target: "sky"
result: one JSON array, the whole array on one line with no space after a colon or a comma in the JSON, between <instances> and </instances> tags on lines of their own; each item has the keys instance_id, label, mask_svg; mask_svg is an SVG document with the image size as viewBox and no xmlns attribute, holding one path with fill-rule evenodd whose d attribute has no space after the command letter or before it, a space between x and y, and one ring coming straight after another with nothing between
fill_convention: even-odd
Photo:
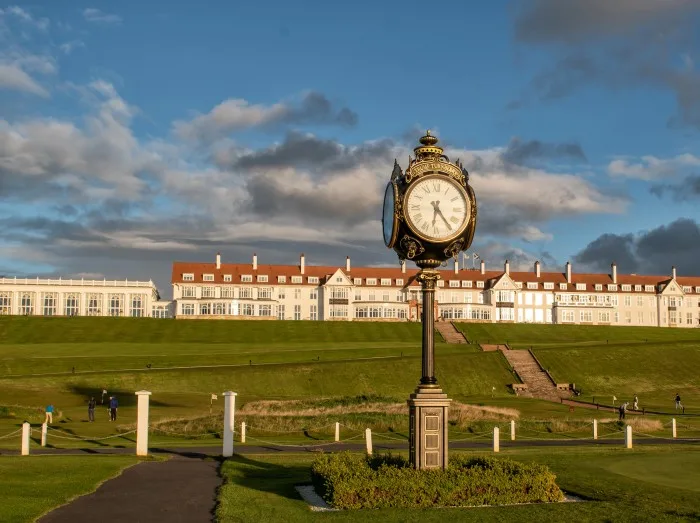
<instances>
[{"instance_id":1,"label":"sky","mask_svg":"<svg viewBox=\"0 0 700 523\"><path fill-rule=\"evenodd\" d=\"M462 159L476 193L479 215L472 252L496 270L509 258L512 270L530 270L537 259L545 270L561 271L570 259L574 272L608 272L613 260L621 273L658 274L700 275L700 0L538 0L475 2L355 1L167 2L159 0L82 3L64 0L0 5L0 275L154 280L163 296L169 295L172 261L213 261L219 251L224 262L248 263L256 252L260 263L296 264L302 251L308 264L341 266L349 255L354 265L398 266L397 256L383 245L380 219L384 189L396 158L404 170L420 135L430 128L451 160Z\"/></svg>"}]
</instances>

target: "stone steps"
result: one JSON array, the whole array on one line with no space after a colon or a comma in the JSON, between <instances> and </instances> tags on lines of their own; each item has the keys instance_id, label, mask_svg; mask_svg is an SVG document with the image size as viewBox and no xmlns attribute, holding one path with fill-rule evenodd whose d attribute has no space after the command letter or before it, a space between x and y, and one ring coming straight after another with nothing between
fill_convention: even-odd
<instances>
[{"instance_id":1,"label":"stone steps","mask_svg":"<svg viewBox=\"0 0 700 523\"><path fill-rule=\"evenodd\" d=\"M528 386L529 397L544 399L555 401L559 401L561 397L568 397L567 393L560 393L529 352L524 350L503 350L502 352L508 361L518 374L523 382ZM527 394L521 394L523 397Z\"/></svg>"},{"instance_id":2,"label":"stone steps","mask_svg":"<svg viewBox=\"0 0 700 523\"><path fill-rule=\"evenodd\" d=\"M455 327L452 322L436 322L436 328L445 340L446 343L455 344L464 344L468 343L465 337L461 331Z\"/></svg>"}]
</instances>

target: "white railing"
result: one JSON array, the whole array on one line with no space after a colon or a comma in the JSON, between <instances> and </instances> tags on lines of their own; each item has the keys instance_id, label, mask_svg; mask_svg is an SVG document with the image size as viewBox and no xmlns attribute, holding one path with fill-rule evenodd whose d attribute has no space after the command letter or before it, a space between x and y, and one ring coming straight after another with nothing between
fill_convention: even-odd
<instances>
[{"instance_id":1,"label":"white railing","mask_svg":"<svg viewBox=\"0 0 700 523\"><path fill-rule=\"evenodd\" d=\"M56 279L26 278L8 278L4 277L0 279L0 284L34 285L59 286L81 286L104 287L145 287L149 288L154 286L152 281L108 280L65 279L60 278Z\"/></svg>"}]
</instances>

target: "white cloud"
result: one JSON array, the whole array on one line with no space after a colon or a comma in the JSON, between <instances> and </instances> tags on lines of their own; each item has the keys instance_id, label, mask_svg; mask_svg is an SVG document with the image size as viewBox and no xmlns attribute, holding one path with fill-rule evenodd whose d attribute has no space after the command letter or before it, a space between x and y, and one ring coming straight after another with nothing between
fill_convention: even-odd
<instances>
[{"instance_id":1,"label":"white cloud","mask_svg":"<svg viewBox=\"0 0 700 523\"><path fill-rule=\"evenodd\" d=\"M0 89L5 89L24 92L34 94L43 97L49 97L49 92L39 84L17 64L4 64L0 63Z\"/></svg>"},{"instance_id":2,"label":"white cloud","mask_svg":"<svg viewBox=\"0 0 700 523\"><path fill-rule=\"evenodd\" d=\"M50 23L49 19L44 17L40 18L35 18L26 10L18 6L10 6L4 9L0 8L0 18L6 17L13 17L23 22L31 25L43 31L48 30Z\"/></svg>"},{"instance_id":3,"label":"white cloud","mask_svg":"<svg viewBox=\"0 0 700 523\"><path fill-rule=\"evenodd\" d=\"M111 14L105 13L100 10L96 8L87 8L83 10L83 16L86 21L91 22L111 24L120 24L124 19L120 16L115 14Z\"/></svg>"},{"instance_id":4,"label":"white cloud","mask_svg":"<svg viewBox=\"0 0 700 523\"><path fill-rule=\"evenodd\" d=\"M67 55L71 54L75 50L85 46L84 42L77 40L74 40L60 44L59 48L63 53Z\"/></svg>"},{"instance_id":5,"label":"white cloud","mask_svg":"<svg viewBox=\"0 0 700 523\"><path fill-rule=\"evenodd\" d=\"M610 176L617 177L633 178L644 180L655 180L661 178L671 177L677 174L684 168L700 166L700 158L691 154L683 154L672 158L668 158L664 159L649 155L643 156L639 159L619 158L610 162L607 169Z\"/></svg>"}]
</instances>

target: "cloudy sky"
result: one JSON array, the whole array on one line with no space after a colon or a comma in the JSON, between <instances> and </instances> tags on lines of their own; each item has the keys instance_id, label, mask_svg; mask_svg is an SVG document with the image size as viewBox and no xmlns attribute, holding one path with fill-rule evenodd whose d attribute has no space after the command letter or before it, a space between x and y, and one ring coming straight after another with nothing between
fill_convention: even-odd
<instances>
[{"instance_id":1,"label":"cloudy sky","mask_svg":"<svg viewBox=\"0 0 700 523\"><path fill-rule=\"evenodd\" d=\"M473 247L493 268L508 258L519 269L540 258L548 270L560 270L568 259L577 271L606 271L614 259L622 272L669 274L674 263L682 274L700 275L700 0L540 0L438 3L427 18L425 1L319 1L208 2L123 1L91 3L38 1L0 6L0 275L153 279L167 297L171 261L211 261L219 250L224 261L247 262L256 251L261 263L296 263L301 251L311 264L342 264L348 254L355 264L395 265L398 259L383 246L380 224L382 195L396 157L403 167L423 130L433 128L451 159L461 158L470 173L479 204L479 222Z\"/></svg>"}]
</instances>

